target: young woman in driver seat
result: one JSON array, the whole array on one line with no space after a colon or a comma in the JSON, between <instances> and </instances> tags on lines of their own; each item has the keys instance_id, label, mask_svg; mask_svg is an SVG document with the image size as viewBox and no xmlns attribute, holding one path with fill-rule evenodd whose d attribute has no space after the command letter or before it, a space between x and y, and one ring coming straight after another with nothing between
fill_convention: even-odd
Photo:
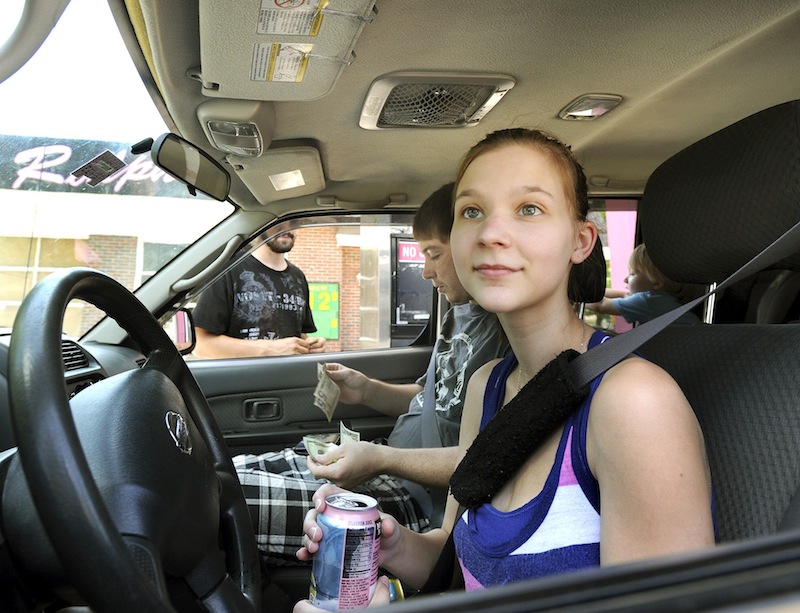
<instances>
[{"instance_id":1,"label":"young woman in driver seat","mask_svg":"<svg viewBox=\"0 0 800 613\"><path fill-rule=\"evenodd\" d=\"M594 380L586 390L570 390L561 376L565 362L603 342L605 335L578 320L567 294L571 269L586 262L598 237L595 225L587 220L588 202L585 174L567 146L546 133L519 128L494 132L467 152L456 179L451 247L459 279L476 302L498 316L514 354L488 363L470 378L459 445L462 461L451 480L451 494L443 528L419 535L401 528L388 517L382 523L381 565L412 587L423 586L451 530L466 589L479 589L522 579L632 561L710 546L714 543L710 477L702 434L690 405L674 380L663 369L637 356L629 356ZM309 512L305 523L306 545L297 555L305 559L317 550L321 534L314 519L331 491L327 485L315 494L316 509ZM296 610L305 611L309 603L299 603Z\"/></svg>"}]
</instances>

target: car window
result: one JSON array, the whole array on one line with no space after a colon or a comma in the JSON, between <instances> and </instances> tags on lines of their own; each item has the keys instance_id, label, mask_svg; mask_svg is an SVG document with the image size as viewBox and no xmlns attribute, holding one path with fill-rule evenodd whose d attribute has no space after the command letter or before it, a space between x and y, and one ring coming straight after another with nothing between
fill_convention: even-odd
<instances>
[{"instance_id":1,"label":"car window","mask_svg":"<svg viewBox=\"0 0 800 613\"><path fill-rule=\"evenodd\" d=\"M295 235L294 246L284 257L302 271L309 285L310 306L317 331L308 336L326 338L326 352L350 351L404 346L412 343L423 331L431 316L435 296L431 282L421 277L424 259L412 234L412 215L408 213L317 217L281 224L253 241L233 259L238 260L264 243L265 239L290 231ZM262 309L260 298L254 294L250 301L251 309ZM187 305L194 310L199 295Z\"/></svg>"},{"instance_id":2,"label":"car window","mask_svg":"<svg viewBox=\"0 0 800 613\"><path fill-rule=\"evenodd\" d=\"M23 298L38 281L61 268L83 265L105 271L129 289L135 290L165 264L234 210L230 204L188 194L187 188L151 164L149 153L131 154L132 144L168 131L150 99L116 31L108 4L100 0L71 2L38 53L17 73L0 84L0 208L3 220L0 230L0 328L11 326ZM101 318L102 313L80 301L72 302L65 317L65 334L78 338ZM7 38L18 18L22 2L3 2L0 8L0 40ZM101 181L82 168L103 154L95 166L120 166Z\"/></svg>"},{"instance_id":3,"label":"car window","mask_svg":"<svg viewBox=\"0 0 800 613\"><path fill-rule=\"evenodd\" d=\"M616 198L595 198L590 201L591 210L589 218L596 223L603 246L607 269L606 287L623 290L627 288L625 280L628 274L628 262L636 241L638 199ZM586 322L596 327L612 332L624 332L632 327L623 317L604 314L586 310L584 317Z\"/></svg>"},{"instance_id":4,"label":"car window","mask_svg":"<svg viewBox=\"0 0 800 613\"><path fill-rule=\"evenodd\" d=\"M6 0L0 10L0 15L2 15L2 19L0 19L0 46L4 45L13 32L22 14L24 6L24 0Z\"/></svg>"},{"instance_id":5,"label":"car window","mask_svg":"<svg viewBox=\"0 0 800 613\"><path fill-rule=\"evenodd\" d=\"M105 271L133 292L234 209L230 204L190 194L186 187L153 165L148 152L134 155L130 147L141 140L169 131L152 103L118 35L108 5L101 0L71 2L40 50L19 72L0 84L4 112L0 113L0 202L4 221L0 230L0 328L10 328L24 297L43 277L72 266L87 266ZM327 351L335 352L409 345L419 336L429 319L434 295L430 282L421 278L423 259L411 235L411 214L400 214L362 223L357 215L345 222L316 221L298 229L297 246L289 256L307 275L316 334L327 339ZM70 338L80 338L102 318L104 313L82 301L73 300L65 313L64 332ZM80 170L100 155L121 167L95 183ZM11 2L0 7L0 39L10 36L23 4ZM93 36L83 36L89 24ZM84 68L91 57L90 71Z\"/></svg>"}]
</instances>

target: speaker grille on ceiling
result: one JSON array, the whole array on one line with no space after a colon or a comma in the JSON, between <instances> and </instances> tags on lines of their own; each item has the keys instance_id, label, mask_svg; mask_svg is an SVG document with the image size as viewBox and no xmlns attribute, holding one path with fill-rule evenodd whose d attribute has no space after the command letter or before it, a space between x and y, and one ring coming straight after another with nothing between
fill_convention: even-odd
<instances>
[{"instance_id":1,"label":"speaker grille on ceiling","mask_svg":"<svg viewBox=\"0 0 800 613\"><path fill-rule=\"evenodd\" d=\"M386 76L375 81L370 88L363 107L359 125L365 129L422 128L430 127L445 128L466 127L476 125L515 84L512 78L502 75L472 75L416 73L404 73Z\"/></svg>"}]
</instances>

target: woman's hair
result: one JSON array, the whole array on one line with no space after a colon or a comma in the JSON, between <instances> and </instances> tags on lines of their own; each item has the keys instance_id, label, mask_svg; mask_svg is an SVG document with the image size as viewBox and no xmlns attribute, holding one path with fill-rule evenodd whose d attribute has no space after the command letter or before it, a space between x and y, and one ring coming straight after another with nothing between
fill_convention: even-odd
<instances>
[{"instance_id":1,"label":"woman's hair","mask_svg":"<svg viewBox=\"0 0 800 613\"><path fill-rule=\"evenodd\" d=\"M453 223L452 200L454 183L447 183L436 190L425 200L415 214L413 221L413 233L416 240L438 240L443 243L449 243Z\"/></svg>"},{"instance_id":2,"label":"woman's hair","mask_svg":"<svg viewBox=\"0 0 800 613\"><path fill-rule=\"evenodd\" d=\"M585 221L589 212L587 181L582 167L574 157L569 147L554 136L544 131L521 128L509 128L490 133L481 141L472 147L463 158L456 177L455 186L459 184L466 170L471 163L482 154L511 145L528 146L545 154L554 163L561 174L566 186L573 188L565 190L567 196L571 201L578 221Z\"/></svg>"},{"instance_id":3,"label":"woman's hair","mask_svg":"<svg viewBox=\"0 0 800 613\"><path fill-rule=\"evenodd\" d=\"M629 259L629 268L634 272L645 275L653 285L659 285L662 290L676 294L681 291L682 285L666 277L655 265L650 258L648 254L644 242L636 246Z\"/></svg>"}]
</instances>

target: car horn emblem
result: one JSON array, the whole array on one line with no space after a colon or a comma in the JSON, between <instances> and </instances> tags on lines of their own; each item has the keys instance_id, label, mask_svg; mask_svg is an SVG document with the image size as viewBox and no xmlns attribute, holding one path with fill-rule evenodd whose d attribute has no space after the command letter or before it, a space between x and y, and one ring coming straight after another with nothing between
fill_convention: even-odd
<instances>
[{"instance_id":1,"label":"car horn emblem","mask_svg":"<svg viewBox=\"0 0 800 613\"><path fill-rule=\"evenodd\" d=\"M176 445L181 452L188 455L193 451L188 428L185 420L179 413L172 411L168 411L165 416L166 427L169 432Z\"/></svg>"}]
</instances>

